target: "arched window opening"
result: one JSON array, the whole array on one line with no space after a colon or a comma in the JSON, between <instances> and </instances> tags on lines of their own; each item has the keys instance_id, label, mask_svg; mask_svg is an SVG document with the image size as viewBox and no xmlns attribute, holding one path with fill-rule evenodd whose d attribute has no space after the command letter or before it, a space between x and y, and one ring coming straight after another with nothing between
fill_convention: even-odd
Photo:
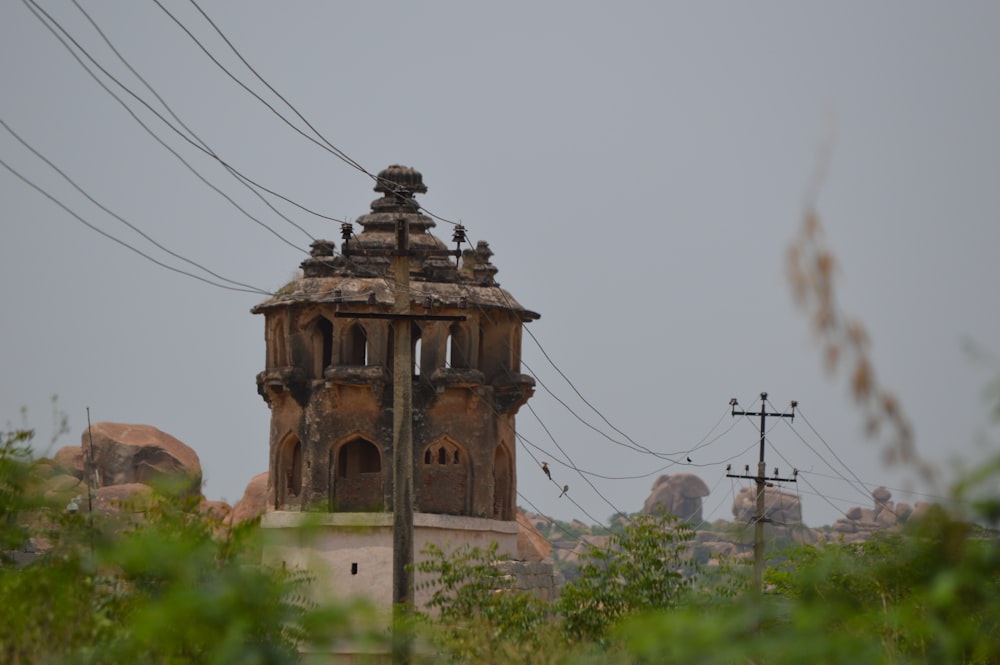
<instances>
[{"instance_id":1,"label":"arched window opening","mask_svg":"<svg viewBox=\"0 0 1000 665\"><path fill-rule=\"evenodd\" d=\"M340 447L338 462L338 473L343 478L363 473L373 473L381 471L381 461L377 448L372 444L362 439L356 439Z\"/></svg>"},{"instance_id":2,"label":"arched window opening","mask_svg":"<svg viewBox=\"0 0 1000 665\"><path fill-rule=\"evenodd\" d=\"M341 360L341 364L353 366L367 366L367 334L365 328L359 323L353 323L344 334L342 339Z\"/></svg>"},{"instance_id":3,"label":"arched window opening","mask_svg":"<svg viewBox=\"0 0 1000 665\"><path fill-rule=\"evenodd\" d=\"M381 456L377 447L366 439L356 438L340 446L335 453L331 452L331 467L331 511L359 511L380 510L383 504L382 489Z\"/></svg>"},{"instance_id":4,"label":"arched window opening","mask_svg":"<svg viewBox=\"0 0 1000 665\"><path fill-rule=\"evenodd\" d=\"M411 324L411 343L412 373L414 377L419 376L421 348L421 328L415 324ZM386 336L387 342L387 349L386 368L390 375L394 372L395 345L394 327L390 327Z\"/></svg>"},{"instance_id":5,"label":"arched window opening","mask_svg":"<svg viewBox=\"0 0 1000 665\"><path fill-rule=\"evenodd\" d=\"M511 369L516 372L520 372L521 362L522 330L522 326L516 325L512 333L513 339L511 345Z\"/></svg>"},{"instance_id":6,"label":"arched window opening","mask_svg":"<svg viewBox=\"0 0 1000 665\"><path fill-rule=\"evenodd\" d=\"M482 326L480 326L478 332L478 352L477 356L478 362L478 370L485 372L486 370L485 338L485 332Z\"/></svg>"},{"instance_id":7,"label":"arched window opening","mask_svg":"<svg viewBox=\"0 0 1000 665\"><path fill-rule=\"evenodd\" d=\"M422 358L421 328L414 323L411 328L411 337L413 368L413 376L417 377L421 374Z\"/></svg>"},{"instance_id":8,"label":"arched window opening","mask_svg":"<svg viewBox=\"0 0 1000 665\"><path fill-rule=\"evenodd\" d=\"M332 365L333 345L333 324L326 317L320 316L316 324L319 340L318 347L320 362L320 374Z\"/></svg>"},{"instance_id":9,"label":"arched window opening","mask_svg":"<svg viewBox=\"0 0 1000 665\"><path fill-rule=\"evenodd\" d=\"M418 505L421 512L458 515L468 514L469 489L471 485L471 470L468 463L468 457L462 450L461 446L449 438L443 438L425 448L423 457L424 463L421 467L416 489Z\"/></svg>"},{"instance_id":10,"label":"arched window opening","mask_svg":"<svg viewBox=\"0 0 1000 665\"><path fill-rule=\"evenodd\" d=\"M493 519L504 520L508 521L514 519L513 512L513 468L511 455L502 442L496 449L494 457L493 487L494 491L493 506Z\"/></svg>"},{"instance_id":11,"label":"arched window opening","mask_svg":"<svg viewBox=\"0 0 1000 665\"><path fill-rule=\"evenodd\" d=\"M284 365L285 351L285 344L283 320L279 318L272 324L267 357L269 367L278 367Z\"/></svg>"},{"instance_id":12,"label":"arched window opening","mask_svg":"<svg viewBox=\"0 0 1000 665\"><path fill-rule=\"evenodd\" d=\"M470 368L468 330L463 326L458 323L453 323L449 329L449 334L447 340L447 350L446 350L449 366L453 368L463 369Z\"/></svg>"},{"instance_id":13,"label":"arched window opening","mask_svg":"<svg viewBox=\"0 0 1000 665\"><path fill-rule=\"evenodd\" d=\"M278 451L275 505L276 509L288 507L301 497L302 489L302 446L296 436L292 436L282 443Z\"/></svg>"}]
</instances>

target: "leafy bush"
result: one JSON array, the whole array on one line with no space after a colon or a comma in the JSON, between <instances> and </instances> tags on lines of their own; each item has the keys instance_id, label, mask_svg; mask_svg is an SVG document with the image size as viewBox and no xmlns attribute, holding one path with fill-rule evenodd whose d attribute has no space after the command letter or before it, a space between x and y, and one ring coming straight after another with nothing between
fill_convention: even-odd
<instances>
[{"instance_id":1,"label":"leafy bush","mask_svg":"<svg viewBox=\"0 0 1000 665\"><path fill-rule=\"evenodd\" d=\"M588 546L579 576L562 589L558 609L563 618L565 630L571 639L602 640L608 628L623 617L634 613L677 606L690 584L697 564L688 555L688 545L694 535L692 530L669 515L655 516L638 515L620 532L611 536L607 547Z\"/></svg>"},{"instance_id":2,"label":"leafy bush","mask_svg":"<svg viewBox=\"0 0 1000 665\"><path fill-rule=\"evenodd\" d=\"M219 537L220 524L196 512L191 497L160 494L142 514L127 520L67 514L61 506L46 506L32 495L34 473L28 445L30 433L5 434L0 447L0 525L5 550L24 547L33 526L51 547L30 564L0 566L0 621L5 629L0 645L0 662L101 664L136 663L286 664L300 662L299 648L354 634L354 608L318 605L309 598L309 575L256 565L260 533L252 523Z\"/></svg>"},{"instance_id":3,"label":"leafy bush","mask_svg":"<svg viewBox=\"0 0 1000 665\"><path fill-rule=\"evenodd\" d=\"M547 605L529 593L515 590L513 577L501 568L507 557L499 554L496 542L486 549L465 545L448 554L432 543L422 552L427 558L416 565L418 571L435 576L424 588L435 588L422 619L432 628L431 637L435 645L454 662L472 663L520 662L525 663L540 662L548 614Z\"/></svg>"}]
</instances>

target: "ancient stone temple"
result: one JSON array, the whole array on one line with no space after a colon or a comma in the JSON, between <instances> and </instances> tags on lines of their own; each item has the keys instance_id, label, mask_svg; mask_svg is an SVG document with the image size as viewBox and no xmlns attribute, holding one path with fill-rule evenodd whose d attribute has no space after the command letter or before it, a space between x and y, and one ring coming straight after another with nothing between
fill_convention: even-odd
<instances>
[{"instance_id":1,"label":"ancient stone temple","mask_svg":"<svg viewBox=\"0 0 1000 665\"><path fill-rule=\"evenodd\" d=\"M392 506L392 384L393 340L391 320L353 316L391 313L395 289L390 268L397 219L408 219L412 249L410 295L413 314L463 316L465 321L419 320L412 323L414 394L414 462L417 511L513 520L515 489L514 414L531 394L534 380L520 373L521 323L537 318L497 285L488 244L464 252L459 262L446 256L421 257L419 249L449 249L430 232L436 223L418 210L413 194L426 192L420 172L395 165L381 172L375 190L384 195L371 204L372 212L357 219L361 233L347 240L338 254L332 241L314 241L311 256L301 264L303 275L252 311L265 315L266 369L257 376L258 390L271 408L269 504L276 510L319 508L335 512L382 511Z\"/></svg>"},{"instance_id":2,"label":"ancient stone temple","mask_svg":"<svg viewBox=\"0 0 1000 665\"><path fill-rule=\"evenodd\" d=\"M427 192L420 173L408 167L392 166L379 173L370 213L357 218L360 233L346 232L339 251L330 240L316 240L299 276L252 311L265 317L266 366L257 376L257 389L271 410L267 528L282 528L295 524L295 513L328 513L327 525L364 523L374 530L360 547L383 547L393 495L393 331L394 277L392 266L398 220L405 219L409 227L411 340L413 371L413 458L416 547L430 540L472 538L483 546L493 539L516 558L516 461L515 414L533 392L534 380L520 372L521 325L538 317L497 285L489 247L485 242L449 257L449 246L431 233L436 221L421 212L413 196ZM350 552L331 564L341 574L351 558L349 583L364 586L358 569L372 566L372 549L364 558Z\"/></svg>"}]
</instances>

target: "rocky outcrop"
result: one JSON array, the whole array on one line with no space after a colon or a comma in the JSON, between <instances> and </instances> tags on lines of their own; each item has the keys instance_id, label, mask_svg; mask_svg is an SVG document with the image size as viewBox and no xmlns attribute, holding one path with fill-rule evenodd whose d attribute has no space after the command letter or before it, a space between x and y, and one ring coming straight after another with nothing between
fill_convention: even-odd
<instances>
[{"instance_id":1,"label":"rocky outcrop","mask_svg":"<svg viewBox=\"0 0 1000 665\"><path fill-rule=\"evenodd\" d=\"M537 529L529 518L519 510L516 517L519 529L517 538L518 558L523 561L534 562L542 561L551 556L552 546Z\"/></svg>"},{"instance_id":2,"label":"rocky outcrop","mask_svg":"<svg viewBox=\"0 0 1000 665\"><path fill-rule=\"evenodd\" d=\"M787 525L801 523L802 519L801 502L796 495L784 492L775 487L766 487L764 495L764 516L774 523ZM732 508L732 514L737 522L750 522L754 517L756 510L756 489L752 487L743 487L736 496Z\"/></svg>"},{"instance_id":3,"label":"rocky outcrop","mask_svg":"<svg viewBox=\"0 0 1000 665\"><path fill-rule=\"evenodd\" d=\"M848 509L834 525L811 529L801 523L802 507L798 496L771 487L765 489L765 515L771 520L764 524L765 539L780 546L827 543L853 543L866 540L881 531L900 531L904 522L920 518L934 506L919 501L916 505L893 502L891 491L883 486L873 490L871 507L858 506ZM748 528L755 511L755 487L746 487L739 492L733 504L734 521L719 519L708 525L700 520L696 523L693 541L687 544L691 553L701 564L711 566L723 564L725 559L747 559L753 556L754 528ZM556 569L568 579L573 579L588 545L607 547L608 539L604 534L608 532L606 527L590 528L575 520L566 527L557 524L544 515L526 513L521 517L550 542ZM659 505L672 505L673 497L685 498L683 491L676 491L677 487L691 486L690 494L699 494L698 483L684 479L690 473L657 478L643 512L649 512ZM623 526L630 520L620 516L618 526Z\"/></svg>"},{"instance_id":4,"label":"rocky outcrop","mask_svg":"<svg viewBox=\"0 0 1000 665\"><path fill-rule=\"evenodd\" d=\"M68 503L74 496L85 496L87 490L81 479L73 475L67 474L59 474L48 477L41 483L41 491L43 499L47 502L58 504Z\"/></svg>"},{"instance_id":5,"label":"rocky outcrop","mask_svg":"<svg viewBox=\"0 0 1000 665\"><path fill-rule=\"evenodd\" d=\"M654 514L660 511L664 511L686 522L697 523L702 521L702 498L709 495L709 489L701 478L692 474L684 473L672 475L661 475L654 483L651 489L651 493L645 502L642 512L646 514Z\"/></svg>"},{"instance_id":6,"label":"rocky outcrop","mask_svg":"<svg viewBox=\"0 0 1000 665\"><path fill-rule=\"evenodd\" d=\"M54 462L60 466L65 472L74 476L82 480L84 472L84 458L82 446L66 446L57 451L54 457Z\"/></svg>"},{"instance_id":7,"label":"rocky outcrop","mask_svg":"<svg viewBox=\"0 0 1000 665\"><path fill-rule=\"evenodd\" d=\"M151 485L158 482L179 483L178 491L200 493L202 474L199 460L195 451L174 437L151 426L104 422L95 424L82 434L81 446L67 446L56 453L55 459L68 473L83 479L85 463L85 451L91 457L93 481L98 488L131 484Z\"/></svg>"},{"instance_id":8,"label":"rocky outcrop","mask_svg":"<svg viewBox=\"0 0 1000 665\"><path fill-rule=\"evenodd\" d=\"M233 509L229 504L223 501L215 501L203 500L198 508L198 512L221 524L226 523Z\"/></svg>"},{"instance_id":9,"label":"rocky outcrop","mask_svg":"<svg viewBox=\"0 0 1000 665\"><path fill-rule=\"evenodd\" d=\"M67 510L87 511L92 505L94 513L139 515L149 508L156 485L161 490L200 497L202 473L199 458L195 451L174 437L151 426L105 422L100 422L83 432L80 446L66 446L59 450L51 460L40 460L37 467L42 480L41 488L43 497L52 503L65 503ZM90 491L85 480L85 474L89 475ZM212 511L223 510L218 505ZM91 458L88 471L87 457Z\"/></svg>"},{"instance_id":10,"label":"rocky outcrop","mask_svg":"<svg viewBox=\"0 0 1000 665\"><path fill-rule=\"evenodd\" d=\"M104 486L94 490L92 498L94 512L102 515L119 514L140 516L151 506L153 498L153 490L150 486L140 483L124 483L124 484ZM86 510L86 496L82 496L81 509Z\"/></svg>"},{"instance_id":11,"label":"rocky outcrop","mask_svg":"<svg viewBox=\"0 0 1000 665\"><path fill-rule=\"evenodd\" d=\"M845 512L843 517L837 520L832 526L833 531L845 542L856 542L869 539L876 531L895 528L920 513L906 503L895 504L889 489L880 486L872 491L873 508L854 507Z\"/></svg>"},{"instance_id":12,"label":"rocky outcrop","mask_svg":"<svg viewBox=\"0 0 1000 665\"><path fill-rule=\"evenodd\" d=\"M257 518L265 512L267 504L268 478L268 473L264 472L253 477L247 485L242 498L233 508L228 517L228 522L233 525Z\"/></svg>"}]
</instances>

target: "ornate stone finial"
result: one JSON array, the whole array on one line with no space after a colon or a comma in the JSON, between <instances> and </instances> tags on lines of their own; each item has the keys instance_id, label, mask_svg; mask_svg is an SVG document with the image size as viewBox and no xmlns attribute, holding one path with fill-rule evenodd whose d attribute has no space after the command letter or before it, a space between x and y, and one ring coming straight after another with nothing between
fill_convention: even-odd
<instances>
[{"instance_id":1,"label":"ornate stone finial","mask_svg":"<svg viewBox=\"0 0 1000 665\"><path fill-rule=\"evenodd\" d=\"M400 165L392 165L377 174L378 181L373 191L388 194L395 193L410 198L417 193L426 193L427 189L422 180L422 174L413 168Z\"/></svg>"},{"instance_id":2,"label":"ornate stone finial","mask_svg":"<svg viewBox=\"0 0 1000 665\"><path fill-rule=\"evenodd\" d=\"M374 212L414 212L419 209L413 198L414 194L427 192L427 188L422 181L422 174L413 168L400 165L392 165L378 173L374 191L382 193L384 197L372 202L371 207Z\"/></svg>"},{"instance_id":3,"label":"ornate stone finial","mask_svg":"<svg viewBox=\"0 0 1000 665\"><path fill-rule=\"evenodd\" d=\"M476 281L482 285L496 285L494 277L498 270L489 260L494 254L487 241L478 241L476 248L473 253L475 259L475 263L473 267L473 272Z\"/></svg>"}]
</instances>

